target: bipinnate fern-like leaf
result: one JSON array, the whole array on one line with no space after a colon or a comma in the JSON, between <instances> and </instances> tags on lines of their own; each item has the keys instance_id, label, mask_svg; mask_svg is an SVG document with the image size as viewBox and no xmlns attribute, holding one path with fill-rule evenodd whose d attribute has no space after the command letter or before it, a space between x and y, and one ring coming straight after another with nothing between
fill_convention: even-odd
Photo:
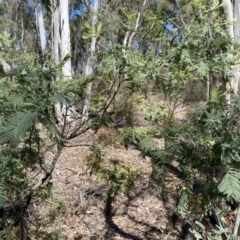
<instances>
[{"instance_id":1,"label":"bipinnate fern-like leaf","mask_svg":"<svg viewBox=\"0 0 240 240\"><path fill-rule=\"evenodd\" d=\"M63 59L59 64L55 66L55 69L61 69L67 61L71 58L70 54L66 54Z\"/></svg>"},{"instance_id":2,"label":"bipinnate fern-like leaf","mask_svg":"<svg viewBox=\"0 0 240 240\"><path fill-rule=\"evenodd\" d=\"M186 189L187 190L182 190L180 196L176 210L176 211L182 215L187 213L188 207L188 197L190 193L190 190Z\"/></svg>"},{"instance_id":3,"label":"bipinnate fern-like leaf","mask_svg":"<svg viewBox=\"0 0 240 240\"><path fill-rule=\"evenodd\" d=\"M134 142L138 142L138 143L142 140L148 136L148 128L144 127L126 127L118 130L119 132L118 140L124 144L126 147L129 143Z\"/></svg>"},{"instance_id":4,"label":"bipinnate fern-like leaf","mask_svg":"<svg viewBox=\"0 0 240 240\"><path fill-rule=\"evenodd\" d=\"M64 81L65 86L64 87L64 91L69 92L76 94L78 94L80 97L85 91L86 86L89 84L89 83L94 81L94 75L89 75L91 76L86 76L81 79L81 81L77 80L66 81L68 82Z\"/></svg>"},{"instance_id":5,"label":"bipinnate fern-like leaf","mask_svg":"<svg viewBox=\"0 0 240 240\"><path fill-rule=\"evenodd\" d=\"M148 137L147 137L143 139L139 142L139 149L143 152L141 153L146 154L150 151L155 150L156 146L156 145L152 138Z\"/></svg>"},{"instance_id":6,"label":"bipinnate fern-like leaf","mask_svg":"<svg viewBox=\"0 0 240 240\"><path fill-rule=\"evenodd\" d=\"M56 94L51 96L50 95L49 99L51 102L56 103L60 103L64 105L66 105L70 104L73 99L73 97L64 95L62 94Z\"/></svg>"},{"instance_id":7,"label":"bipinnate fern-like leaf","mask_svg":"<svg viewBox=\"0 0 240 240\"><path fill-rule=\"evenodd\" d=\"M230 168L225 175L222 180L218 187L218 190L222 193L226 195L227 195L227 197L232 199L238 202L240 201L240 174L238 170L231 168Z\"/></svg>"},{"instance_id":8,"label":"bipinnate fern-like leaf","mask_svg":"<svg viewBox=\"0 0 240 240\"><path fill-rule=\"evenodd\" d=\"M0 208L2 208L4 206L5 202L4 190L4 186L3 179L0 179Z\"/></svg>"},{"instance_id":9,"label":"bipinnate fern-like leaf","mask_svg":"<svg viewBox=\"0 0 240 240\"><path fill-rule=\"evenodd\" d=\"M0 140L0 144L9 143L14 148L25 135L28 130L33 126L38 116L38 112L29 110L28 111L18 112L17 113L12 115L3 125L0 129L0 136L1 136Z\"/></svg>"},{"instance_id":10,"label":"bipinnate fern-like leaf","mask_svg":"<svg viewBox=\"0 0 240 240\"><path fill-rule=\"evenodd\" d=\"M23 96L17 96L11 95L13 96L9 96L7 100L7 101L4 102L3 105L9 108L9 106L12 106L14 110L15 110L20 107L23 107L25 103L24 98Z\"/></svg>"}]
</instances>

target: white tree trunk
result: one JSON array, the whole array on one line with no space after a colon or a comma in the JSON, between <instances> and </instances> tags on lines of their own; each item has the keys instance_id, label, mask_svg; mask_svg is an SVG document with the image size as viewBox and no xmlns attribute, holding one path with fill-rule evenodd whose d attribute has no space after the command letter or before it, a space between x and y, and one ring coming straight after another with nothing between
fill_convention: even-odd
<instances>
[{"instance_id":1,"label":"white tree trunk","mask_svg":"<svg viewBox=\"0 0 240 240\"><path fill-rule=\"evenodd\" d=\"M57 0L53 0L52 2L51 0L51 5L52 19L51 28L52 44L53 58L55 65L59 64L60 60L60 45L61 41L60 36L60 20L59 1ZM55 107L55 116L59 124L63 125L63 120L64 118L61 105L58 103L56 103L54 107ZM59 80L58 78L55 80Z\"/></svg>"},{"instance_id":2,"label":"white tree trunk","mask_svg":"<svg viewBox=\"0 0 240 240\"><path fill-rule=\"evenodd\" d=\"M46 35L43 16L42 9L42 7L41 0L39 0L37 4L36 11L36 23L37 27L40 40L41 47L42 53L44 53L46 49Z\"/></svg>"},{"instance_id":3,"label":"white tree trunk","mask_svg":"<svg viewBox=\"0 0 240 240\"><path fill-rule=\"evenodd\" d=\"M60 59L59 55L60 37L60 25L59 23L60 19L59 6L59 2L58 4L57 0L53 0L51 8L52 14L52 45L53 53L54 63L57 65L59 63Z\"/></svg>"},{"instance_id":4,"label":"white tree trunk","mask_svg":"<svg viewBox=\"0 0 240 240\"><path fill-rule=\"evenodd\" d=\"M0 73L3 71L5 73L11 70L11 66L4 60L2 56L2 52L0 50Z\"/></svg>"},{"instance_id":5,"label":"white tree trunk","mask_svg":"<svg viewBox=\"0 0 240 240\"><path fill-rule=\"evenodd\" d=\"M61 43L61 59L63 60L66 55L70 55L71 51L70 35L69 16L69 5L68 0L60 0L60 14L61 14L60 19L60 23ZM73 77L72 76L71 59L69 59L64 65L62 69L64 75L66 80Z\"/></svg>"},{"instance_id":6,"label":"white tree trunk","mask_svg":"<svg viewBox=\"0 0 240 240\"><path fill-rule=\"evenodd\" d=\"M232 0L222 0L222 7L223 7L227 22L228 22L227 25L227 30L231 38L234 39L234 34L233 19L234 21L233 16L233 5L231 1Z\"/></svg>"},{"instance_id":7,"label":"white tree trunk","mask_svg":"<svg viewBox=\"0 0 240 240\"><path fill-rule=\"evenodd\" d=\"M238 42L240 39L240 1L238 0L233 0L233 4L234 22L234 38L235 42ZM233 86L235 90L235 93L238 94L240 89L240 59L237 64L233 66L232 67L233 79L234 81Z\"/></svg>"},{"instance_id":8,"label":"white tree trunk","mask_svg":"<svg viewBox=\"0 0 240 240\"><path fill-rule=\"evenodd\" d=\"M238 206L236 216L234 227L233 231L233 235L236 236L238 235L238 231L240 222L240 206L238 203Z\"/></svg>"},{"instance_id":9,"label":"white tree trunk","mask_svg":"<svg viewBox=\"0 0 240 240\"><path fill-rule=\"evenodd\" d=\"M89 55L88 55L86 64L85 69L85 76L89 76L89 75L93 74L95 65L94 60L94 54L96 50L96 43L97 39L98 38L94 37L91 39L91 43L89 51ZM88 120L89 115L89 111L91 99L92 86L92 82L87 85L86 91L86 95L83 108L82 117L82 121L84 121ZM97 23L98 7L98 0L94 0L93 13L92 24L92 28L96 28L95 27Z\"/></svg>"},{"instance_id":10,"label":"white tree trunk","mask_svg":"<svg viewBox=\"0 0 240 240\"><path fill-rule=\"evenodd\" d=\"M222 0L222 6L224 10L225 16L227 23L226 25L229 36L233 39L234 39L234 35L233 18L233 5L231 1L232 0ZM232 88L233 86L234 79L231 79L230 82L226 82L222 84L225 84L225 87L224 87L227 91L230 90L231 86ZM231 101L231 94L229 93L230 94L226 94L226 99L229 104ZM229 52L228 57L229 58L233 57L232 56ZM237 91L236 89L235 91Z\"/></svg>"},{"instance_id":11,"label":"white tree trunk","mask_svg":"<svg viewBox=\"0 0 240 240\"><path fill-rule=\"evenodd\" d=\"M233 9L234 15L234 39L239 41L240 39L240 1L238 0L234 0L233 3L234 1L233 5L234 11Z\"/></svg>"},{"instance_id":12,"label":"white tree trunk","mask_svg":"<svg viewBox=\"0 0 240 240\"><path fill-rule=\"evenodd\" d=\"M69 14L69 4L68 0L53 0L51 8L52 12L52 44L54 59L54 63L57 64L62 60L68 55L70 55L71 51L70 35ZM62 105L62 107L59 103L55 105L55 114L58 121L61 125L63 125L70 122L72 113L69 114L70 111L75 113L75 108L74 110L72 106L69 112L70 107ZM62 68L63 75L65 80L72 79L72 74L71 59L69 58L65 63Z\"/></svg>"}]
</instances>

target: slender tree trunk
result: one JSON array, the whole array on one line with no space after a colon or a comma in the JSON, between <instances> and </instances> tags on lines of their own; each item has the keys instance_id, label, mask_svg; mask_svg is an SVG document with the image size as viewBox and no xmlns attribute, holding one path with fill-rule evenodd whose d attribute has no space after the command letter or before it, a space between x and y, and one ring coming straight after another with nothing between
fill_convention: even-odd
<instances>
[{"instance_id":1,"label":"slender tree trunk","mask_svg":"<svg viewBox=\"0 0 240 240\"><path fill-rule=\"evenodd\" d=\"M231 1L232 0L222 0L222 4L224 11L226 19L228 23L227 24L227 30L231 38L234 39L234 34L233 19L234 21L233 16L233 5Z\"/></svg>"},{"instance_id":2,"label":"slender tree trunk","mask_svg":"<svg viewBox=\"0 0 240 240\"><path fill-rule=\"evenodd\" d=\"M21 36L20 43L21 49L24 49L25 54L26 52L26 47L24 43L24 35L25 31L24 22L23 14L20 8L21 13L20 11L21 21Z\"/></svg>"},{"instance_id":3,"label":"slender tree trunk","mask_svg":"<svg viewBox=\"0 0 240 240\"><path fill-rule=\"evenodd\" d=\"M234 38L235 42L239 42L240 38L240 1L238 0L233 0L233 4L234 22ZM237 64L233 66L232 67L234 82L235 93L238 94L238 93L240 89L240 59L239 59Z\"/></svg>"},{"instance_id":4,"label":"slender tree trunk","mask_svg":"<svg viewBox=\"0 0 240 240\"><path fill-rule=\"evenodd\" d=\"M0 51L0 74L2 73L6 73L11 70L11 66L7 63L3 57L3 53L4 52ZM2 4L5 2L2 0L0 0L0 4Z\"/></svg>"},{"instance_id":5,"label":"slender tree trunk","mask_svg":"<svg viewBox=\"0 0 240 240\"><path fill-rule=\"evenodd\" d=\"M94 60L94 54L96 50L96 46L97 38L95 37L94 36L91 40L91 46L90 44L89 54L87 58L87 62L85 68L85 76L89 76L89 75L93 74L95 65ZM87 86L86 91L86 95L83 108L82 117L82 121L84 121L88 120L89 115L89 111L91 99L92 87L92 83L89 83ZM92 24L92 28L96 28L95 27L97 23L98 7L98 0L94 0L93 13Z\"/></svg>"},{"instance_id":6,"label":"slender tree trunk","mask_svg":"<svg viewBox=\"0 0 240 240\"><path fill-rule=\"evenodd\" d=\"M234 37L235 41L239 41L240 39L240 2L239 0L235 0L233 1L233 5L234 9L233 10L235 22L234 23ZM232 65L233 78L234 76L235 84L235 89L237 95L240 88L240 64L238 64L233 66ZM235 222L233 233L233 235L238 236L239 236L240 232L239 226L240 222L240 203L238 203L238 205Z\"/></svg>"},{"instance_id":7,"label":"slender tree trunk","mask_svg":"<svg viewBox=\"0 0 240 240\"><path fill-rule=\"evenodd\" d=\"M240 205L238 203L238 206L236 216L235 222L234 226L233 235L236 236L238 235L238 231L240 222L240 211L239 213L240 209Z\"/></svg>"},{"instance_id":8,"label":"slender tree trunk","mask_svg":"<svg viewBox=\"0 0 240 240\"><path fill-rule=\"evenodd\" d=\"M69 5L68 0L60 0L60 23L61 43L61 47L60 45L61 51L61 57L62 61L67 55L70 55L71 51L70 35L69 16ZM69 58L64 65L62 69L65 80L67 80L70 78L72 78L72 74L71 59Z\"/></svg>"},{"instance_id":9,"label":"slender tree trunk","mask_svg":"<svg viewBox=\"0 0 240 240\"><path fill-rule=\"evenodd\" d=\"M224 10L225 16L227 22L226 26L229 36L233 39L234 39L234 35L233 18L233 5L231 1L232 0L222 0L222 6ZM229 91L232 86L233 88L233 85L234 79L232 78L230 82L223 82L225 90ZM226 94L226 99L229 104L231 100L231 94L229 93L230 94ZM233 56L230 54L228 54L228 58L230 58Z\"/></svg>"},{"instance_id":10,"label":"slender tree trunk","mask_svg":"<svg viewBox=\"0 0 240 240\"><path fill-rule=\"evenodd\" d=\"M71 50L70 36L69 15L69 4L68 0L53 0L51 8L52 12L52 46L54 59L54 63L57 64L67 56L70 56ZM66 122L64 121L71 122L70 116L68 116L68 112L69 106L63 106L58 103L55 106L55 113L57 121L63 126ZM72 72L71 59L69 58L64 64L62 68L63 76L64 76L64 80L68 80L72 78ZM72 112L75 112L75 109L71 109Z\"/></svg>"},{"instance_id":11,"label":"slender tree trunk","mask_svg":"<svg viewBox=\"0 0 240 240\"><path fill-rule=\"evenodd\" d=\"M52 3L51 7L52 15L51 33L52 37L52 43L53 57L55 65L59 64L60 60L60 45L61 41L60 36L60 20L59 1L57 0L53 0ZM57 120L57 122L63 125L63 120L64 118L61 105L59 104L61 103L56 103L54 107L55 109L55 116Z\"/></svg>"},{"instance_id":12,"label":"slender tree trunk","mask_svg":"<svg viewBox=\"0 0 240 240\"><path fill-rule=\"evenodd\" d=\"M238 41L240 40L240 1L238 0L234 0L233 2L234 22L234 39Z\"/></svg>"},{"instance_id":13,"label":"slender tree trunk","mask_svg":"<svg viewBox=\"0 0 240 240\"><path fill-rule=\"evenodd\" d=\"M207 96L207 101L211 100L210 99L210 90L211 92L210 85L210 73L207 80L207 94L206 98Z\"/></svg>"},{"instance_id":14,"label":"slender tree trunk","mask_svg":"<svg viewBox=\"0 0 240 240\"><path fill-rule=\"evenodd\" d=\"M59 6L59 2L58 4L57 0L54 0L52 6L51 5L52 17L52 47L53 51L54 63L57 64L59 63L59 58L60 60L59 54L60 36L60 25L59 23L60 19Z\"/></svg>"},{"instance_id":15,"label":"slender tree trunk","mask_svg":"<svg viewBox=\"0 0 240 240\"><path fill-rule=\"evenodd\" d=\"M41 48L42 53L44 54L46 49L46 33L44 23L43 15L42 11L42 7L41 0L39 0L37 4L36 11L36 23L37 27L40 40Z\"/></svg>"},{"instance_id":16,"label":"slender tree trunk","mask_svg":"<svg viewBox=\"0 0 240 240\"><path fill-rule=\"evenodd\" d=\"M240 4L239 0L232 0L234 1L228 0L222 0L222 4L226 18L227 22L228 20L227 26L227 30L231 38L236 41L240 39ZM227 91L230 87L234 87L234 93L236 94L238 93L240 78L240 64L237 64L232 66L232 73L233 77L231 81L232 82L226 84L226 87ZM239 214L240 205L238 204L237 212L235 222L233 233L233 235L237 236L238 234L239 225L240 221L240 212ZM232 101L231 100L230 97L230 93L229 95L228 102ZM228 54L228 57L232 57L231 54ZM235 22L234 24L234 20L235 18Z\"/></svg>"}]
</instances>

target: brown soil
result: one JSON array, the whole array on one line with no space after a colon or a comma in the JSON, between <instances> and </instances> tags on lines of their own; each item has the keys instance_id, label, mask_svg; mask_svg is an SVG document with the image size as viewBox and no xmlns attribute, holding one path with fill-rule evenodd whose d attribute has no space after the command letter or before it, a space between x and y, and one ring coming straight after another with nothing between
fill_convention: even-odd
<instances>
[{"instance_id":1,"label":"brown soil","mask_svg":"<svg viewBox=\"0 0 240 240\"><path fill-rule=\"evenodd\" d=\"M171 218L176 204L177 192L169 192L167 202L162 201L157 191L149 185L149 177L152 171L151 166L150 159L141 157L139 151L132 149L127 150L121 147L117 148L111 145L107 147L109 155L139 169L141 173L141 178L138 182L135 191L132 191L130 199L125 196L121 193L111 205L110 211L106 215L107 195L108 188L105 183L100 181L94 176L90 176L87 170L86 161L86 157L89 151L87 147L76 147L66 148L62 154L57 164L52 180L54 188L54 199L60 199L65 201L66 205L66 211L58 217L53 226L53 230L59 228L63 230L63 234L72 240L83 239L163 239L166 234L171 233L168 239L178 239L179 229L174 230ZM85 143L87 138L88 143L96 142L98 137L103 133L100 131L96 135L92 133L75 140L75 144Z\"/></svg>"}]
</instances>

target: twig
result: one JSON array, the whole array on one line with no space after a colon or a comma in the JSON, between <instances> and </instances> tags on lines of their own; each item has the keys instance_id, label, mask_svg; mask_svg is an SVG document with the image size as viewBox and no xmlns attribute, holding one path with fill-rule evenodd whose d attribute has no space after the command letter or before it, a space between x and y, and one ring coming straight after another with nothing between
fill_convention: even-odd
<instances>
[{"instance_id":1,"label":"twig","mask_svg":"<svg viewBox=\"0 0 240 240\"><path fill-rule=\"evenodd\" d=\"M76 145L66 145L66 147L95 147L95 145L91 144L80 144Z\"/></svg>"},{"instance_id":2,"label":"twig","mask_svg":"<svg viewBox=\"0 0 240 240\"><path fill-rule=\"evenodd\" d=\"M78 172L70 168L64 168L77 174L78 174Z\"/></svg>"},{"instance_id":3,"label":"twig","mask_svg":"<svg viewBox=\"0 0 240 240\"><path fill-rule=\"evenodd\" d=\"M58 148L57 152L56 153L52 162L50 171L47 171L44 176L38 183L33 186L31 190L34 191L36 190L41 186L48 180L46 179L49 179L52 174L53 170L54 172L55 166L60 155L62 151L63 147L64 146L59 145Z\"/></svg>"}]
</instances>

